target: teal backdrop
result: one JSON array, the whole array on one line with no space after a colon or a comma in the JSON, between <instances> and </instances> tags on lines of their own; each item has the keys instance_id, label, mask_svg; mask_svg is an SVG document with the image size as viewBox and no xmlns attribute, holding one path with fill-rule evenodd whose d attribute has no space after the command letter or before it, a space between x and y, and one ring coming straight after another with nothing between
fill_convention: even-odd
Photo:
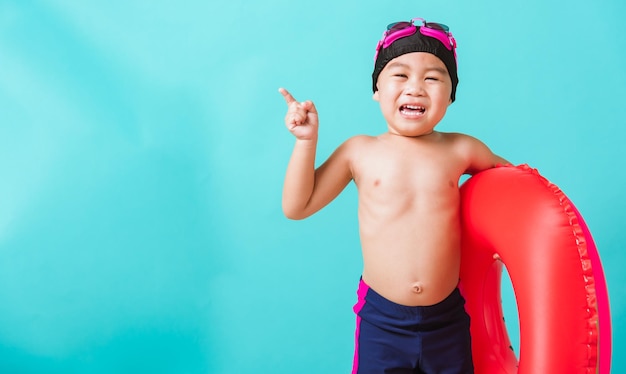
<instances>
[{"instance_id":1,"label":"teal backdrop","mask_svg":"<svg viewBox=\"0 0 626 374\"><path fill-rule=\"evenodd\" d=\"M569 196L585 218L599 249L609 288L613 328L613 373L626 373L626 282L624 240L625 214L626 72L626 4L623 0L521 1L291 1L284 0L242 1L68 1L0 0L0 373L286 373L348 373L352 363L355 293L361 269L356 211L356 191L352 185L327 208L303 222L284 219L280 208L282 180L294 140L282 123L286 105L276 89L284 85L298 100L314 99L321 116L319 161L350 135L384 133L386 126L370 93L374 47L388 23L418 16L449 24L458 42L460 84L456 100L438 129L473 134L515 164L531 164ZM512 340L518 348L519 334L514 297L505 277L504 307Z\"/></svg>"}]
</instances>

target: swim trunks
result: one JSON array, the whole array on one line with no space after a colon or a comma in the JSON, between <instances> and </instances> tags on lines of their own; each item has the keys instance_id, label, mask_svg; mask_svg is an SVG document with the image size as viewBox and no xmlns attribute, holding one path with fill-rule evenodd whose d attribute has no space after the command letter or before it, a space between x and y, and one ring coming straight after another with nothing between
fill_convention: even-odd
<instances>
[{"instance_id":1,"label":"swim trunks","mask_svg":"<svg viewBox=\"0 0 626 374\"><path fill-rule=\"evenodd\" d=\"M401 374L434 373L457 374L473 373L469 324L469 317L464 308L465 301L457 287L445 300L431 306L404 306L388 300L376 292L361 279L357 293L359 299L354 308L357 318L354 361L352 374L381 374L386 373Z\"/></svg>"}]
</instances>

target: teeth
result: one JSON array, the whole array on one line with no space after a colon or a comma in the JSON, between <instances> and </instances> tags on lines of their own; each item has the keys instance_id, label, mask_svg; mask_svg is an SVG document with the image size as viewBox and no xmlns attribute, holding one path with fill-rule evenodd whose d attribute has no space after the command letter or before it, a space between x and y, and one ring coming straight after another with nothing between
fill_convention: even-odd
<instances>
[{"instance_id":1,"label":"teeth","mask_svg":"<svg viewBox=\"0 0 626 374\"><path fill-rule=\"evenodd\" d=\"M405 105L404 104L403 109L408 110L418 110L423 112L425 110L423 106L415 105Z\"/></svg>"}]
</instances>

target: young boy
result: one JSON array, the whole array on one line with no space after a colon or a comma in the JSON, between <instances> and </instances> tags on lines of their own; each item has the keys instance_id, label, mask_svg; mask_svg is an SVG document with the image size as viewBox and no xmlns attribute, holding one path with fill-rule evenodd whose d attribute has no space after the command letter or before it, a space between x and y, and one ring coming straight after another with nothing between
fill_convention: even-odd
<instances>
[{"instance_id":1,"label":"young boy","mask_svg":"<svg viewBox=\"0 0 626 374\"><path fill-rule=\"evenodd\" d=\"M358 213L364 268L358 290L358 301L354 308L357 318L356 344L353 373L473 373L468 317L464 309L464 300L458 289L460 259L459 178L464 174L472 174L507 162L478 140L463 134L434 131L454 99L457 85L456 42L446 26L417 19L390 25L378 45L373 75L373 99L379 103L388 131L378 136L355 136L343 143L319 168L315 169L315 158L318 135L318 114L312 101L299 102L285 89L279 89L287 102L286 127L297 138L285 177L282 205L285 215L292 219L304 219L330 203L352 179L358 188Z\"/></svg>"}]
</instances>

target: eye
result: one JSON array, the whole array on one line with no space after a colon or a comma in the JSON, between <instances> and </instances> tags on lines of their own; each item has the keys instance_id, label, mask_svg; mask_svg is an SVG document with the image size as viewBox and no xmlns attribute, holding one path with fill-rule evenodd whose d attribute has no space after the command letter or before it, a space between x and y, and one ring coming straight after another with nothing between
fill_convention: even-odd
<instances>
[{"instance_id":1,"label":"eye","mask_svg":"<svg viewBox=\"0 0 626 374\"><path fill-rule=\"evenodd\" d=\"M402 78L407 78L407 75L402 73L397 73L392 76Z\"/></svg>"},{"instance_id":2,"label":"eye","mask_svg":"<svg viewBox=\"0 0 626 374\"><path fill-rule=\"evenodd\" d=\"M439 79L438 77L433 76L429 76L425 78L425 80L436 81L440 80Z\"/></svg>"}]
</instances>

